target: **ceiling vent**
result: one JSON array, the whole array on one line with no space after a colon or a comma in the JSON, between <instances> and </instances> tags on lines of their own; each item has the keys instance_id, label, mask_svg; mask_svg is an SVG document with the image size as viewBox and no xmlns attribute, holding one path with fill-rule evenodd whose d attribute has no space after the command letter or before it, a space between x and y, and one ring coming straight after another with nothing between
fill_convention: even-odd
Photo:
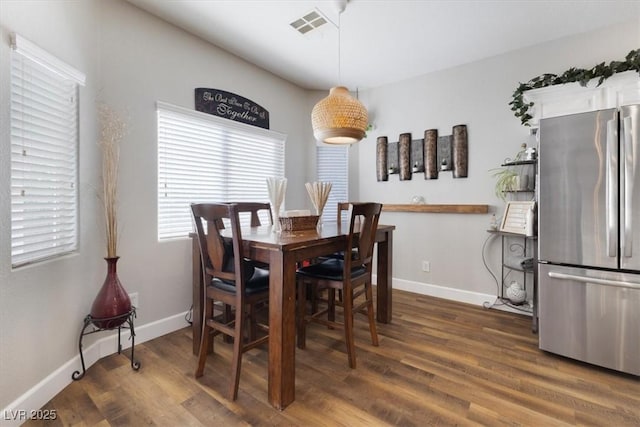
<instances>
[{"instance_id":1,"label":"ceiling vent","mask_svg":"<svg viewBox=\"0 0 640 427\"><path fill-rule=\"evenodd\" d=\"M304 16L290 23L291 27L292 27L300 33L304 35L317 28L329 22L327 18L317 10L315 10L308 13Z\"/></svg>"}]
</instances>

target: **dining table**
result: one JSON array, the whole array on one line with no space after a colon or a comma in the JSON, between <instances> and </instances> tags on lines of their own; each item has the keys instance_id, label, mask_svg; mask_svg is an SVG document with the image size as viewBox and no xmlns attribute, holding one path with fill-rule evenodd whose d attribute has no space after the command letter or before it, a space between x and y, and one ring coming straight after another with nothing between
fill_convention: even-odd
<instances>
[{"instance_id":1,"label":"dining table","mask_svg":"<svg viewBox=\"0 0 640 427\"><path fill-rule=\"evenodd\" d=\"M274 226L245 227L241 229L245 258L268 264L269 272L269 329L268 368L268 398L271 405L278 410L283 410L295 400L295 361L296 271L301 262L337 252L345 249L349 227L331 223L325 223L312 230L294 231L276 231ZM393 225L378 225L376 234L377 258L376 283L376 317L378 322L389 323L392 319L392 267ZM199 244L196 234L191 233L192 242L193 342L193 353L198 355L202 328L202 309L204 305L203 278ZM231 232L223 230L223 234Z\"/></svg>"}]
</instances>

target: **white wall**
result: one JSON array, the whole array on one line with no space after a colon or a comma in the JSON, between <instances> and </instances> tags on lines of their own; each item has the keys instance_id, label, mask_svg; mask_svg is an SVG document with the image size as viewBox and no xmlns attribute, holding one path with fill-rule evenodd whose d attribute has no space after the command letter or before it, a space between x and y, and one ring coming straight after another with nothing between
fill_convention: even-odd
<instances>
[{"instance_id":1,"label":"white wall","mask_svg":"<svg viewBox=\"0 0 640 427\"><path fill-rule=\"evenodd\" d=\"M504 203L494 195L494 180L488 170L497 167L508 157L513 157L523 143L535 143L507 105L518 84L546 72L560 74L572 66L589 68L600 62L623 59L630 50L640 47L640 18L636 17L624 25L540 45L390 85L360 92L361 98L370 111L376 127L359 146L359 200L377 200L390 203L410 203L413 195L423 196L428 203L491 204L491 212L502 214ZM483 266L481 252L491 215L388 213L382 215L381 222L396 224L393 264L395 284L432 294L429 283L458 290L496 295L496 284ZM398 141L400 133L411 132L414 138L422 138L425 129L437 128L440 135L452 135L451 127L458 124L467 124L469 145L469 178L453 179L451 173L441 173L437 180L424 180L422 173L409 181L399 181L398 175L391 175L388 182L377 182L375 170L376 140L377 136L388 136L389 142ZM499 274L498 238L489 243L487 254L493 271ZM431 273L424 273L421 268L421 260L431 261Z\"/></svg>"},{"instance_id":2,"label":"white wall","mask_svg":"<svg viewBox=\"0 0 640 427\"><path fill-rule=\"evenodd\" d=\"M2 39L0 44L2 111L0 166L0 407L5 408L78 355L77 342L82 323L106 274L100 209L95 190L99 185L99 153L97 145L96 99L102 99L128 116L129 132L122 143L120 184L121 194L120 222L122 226L119 250L118 274L128 292L139 292L139 306L136 329L187 311L191 304L190 242L186 239L158 243L156 236L156 101L160 100L193 109L195 87L221 88L252 99L270 111L270 128L288 135L286 146L286 174L289 178L286 204L291 207L306 205L307 198L303 183L314 176L308 165L307 154L313 146L305 91L142 11L123 1L64 1L28 2L3 0L0 9ZM80 90L80 135L80 249L78 254L16 270L10 268L9 127L9 33L16 32L87 74L87 85ZM65 367L60 376L68 379L80 363ZM100 337L102 333L85 338L85 348Z\"/></svg>"},{"instance_id":3,"label":"white wall","mask_svg":"<svg viewBox=\"0 0 640 427\"><path fill-rule=\"evenodd\" d=\"M307 172L303 167L308 149L313 144L304 144L304 136L308 129L308 118L301 107L304 91L206 43L124 2L114 2L102 12L100 80L106 89L101 94L108 103L128 112L131 116L131 131L122 146L120 181L123 187L121 212L123 229L120 250L119 274L128 291L139 291L140 303L139 324L175 314L179 310L188 310L191 303L190 285L191 263L191 248L189 239L157 243L156 200L157 177L156 172L156 122L155 101L160 100L193 109L195 87L219 88L245 96L266 108L270 113L270 129L288 134L286 145L286 174L289 180L286 202L289 207L304 203L303 183Z\"/></svg>"},{"instance_id":4,"label":"white wall","mask_svg":"<svg viewBox=\"0 0 640 427\"><path fill-rule=\"evenodd\" d=\"M95 145L96 128L95 101L97 87L95 75L97 66L96 33L92 28L97 20L97 11L93 2L41 2L29 4L3 1L1 6L0 81L1 100L0 193L0 409L57 369L77 352L78 333L97 289L104 279L105 272L101 252L102 229L97 227L97 215L99 208L93 189L97 186L99 158ZM22 268L12 271L10 257L10 223L9 84L9 32L17 32L59 58L87 74L87 85L80 91L80 150L79 167L80 237L78 253L60 259Z\"/></svg>"}]
</instances>

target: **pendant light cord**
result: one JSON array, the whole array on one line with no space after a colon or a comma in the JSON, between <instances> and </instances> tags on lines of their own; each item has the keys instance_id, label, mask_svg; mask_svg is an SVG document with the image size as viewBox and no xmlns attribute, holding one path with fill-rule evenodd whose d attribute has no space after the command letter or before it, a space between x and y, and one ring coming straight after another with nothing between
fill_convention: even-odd
<instances>
[{"instance_id":1,"label":"pendant light cord","mask_svg":"<svg viewBox=\"0 0 640 427\"><path fill-rule=\"evenodd\" d=\"M342 12L339 12L338 17L338 81L339 85L342 85L341 74L341 16Z\"/></svg>"}]
</instances>

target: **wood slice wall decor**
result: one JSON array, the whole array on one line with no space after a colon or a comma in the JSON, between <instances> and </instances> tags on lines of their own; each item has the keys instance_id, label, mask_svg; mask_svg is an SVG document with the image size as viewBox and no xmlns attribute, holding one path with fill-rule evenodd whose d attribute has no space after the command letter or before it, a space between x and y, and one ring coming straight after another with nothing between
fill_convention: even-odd
<instances>
[{"instance_id":1,"label":"wood slice wall decor","mask_svg":"<svg viewBox=\"0 0 640 427\"><path fill-rule=\"evenodd\" d=\"M452 146L453 168L453 177L457 178L468 177L468 151L467 132L466 125L457 125L453 127L453 142Z\"/></svg>"},{"instance_id":2,"label":"wood slice wall decor","mask_svg":"<svg viewBox=\"0 0 640 427\"><path fill-rule=\"evenodd\" d=\"M437 148L438 130L436 129L425 130L424 137L424 159L425 179L437 179L438 177Z\"/></svg>"},{"instance_id":3,"label":"wood slice wall decor","mask_svg":"<svg viewBox=\"0 0 640 427\"><path fill-rule=\"evenodd\" d=\"M452 135L439 136L437 128L425 130L423 139L411 140L412 133L401 133L398 142L389 142L386 136L377 137L376 154L376 175L378 181L387 181L390 174L400 174L400 180L411 180L414 173L424 172L424 179L437 179L440 173L444 171L451 171L454 178L468 178L468 138L466 125L457 125L452 127Z\"/></svg>"},{"instance_id":4,"label":"wood slice wall decor","mask_svg":"<svg viewBox=\"0 0 640 427\"><path fill-rule=\"evenodd\" d=\"M411 180L412 176L411 165L411 133L404 133L400 135L399 142L399 149L398 147L399 154L400 180Z\"/></svg>"},{"instance_id":5,"label":"wood slice wall decor","mask_svg":"<svg viewBox=\"0 0 640 427\"><path fill-rule=\"evenodd\" d=\"M377 181L388 181L388 139L385 135L377 138L376 149L376 171Z\"/></svg>"}]
</instances>

